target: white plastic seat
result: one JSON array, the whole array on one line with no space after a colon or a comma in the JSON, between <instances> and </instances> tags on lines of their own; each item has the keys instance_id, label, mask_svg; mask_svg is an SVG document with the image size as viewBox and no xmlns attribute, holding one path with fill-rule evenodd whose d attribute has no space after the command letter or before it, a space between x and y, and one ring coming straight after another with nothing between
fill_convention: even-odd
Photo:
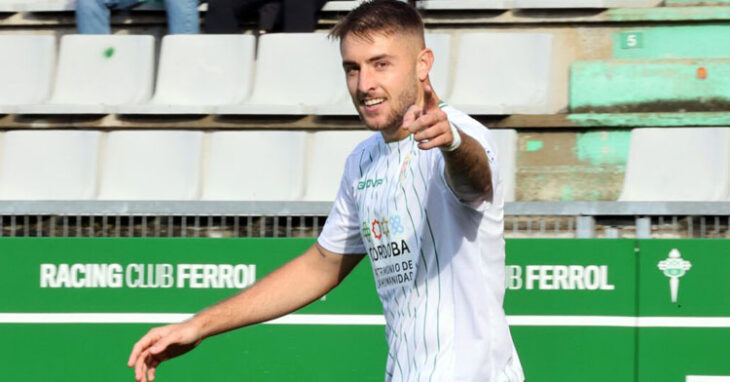
<instances>
[{"instance_id":1,"label":"white plastic seat","mask_svg":"<svg viewBox=\"0 0 730 382\"><path fill-rule=\"evenodd\" d=\"M208 114L215 112L215 106L239 103L247 96L250 90L254 56L255 38L249 35L168 35L163 38L158 71L155 93L151 101L145 104L119 106L116 111L121 114Z\"/></svg>"},{"instance_id":2,"label":"white plastic seat","mask_svg":"<svg viewBox=\"0 0 730 382\"><path fill-rule=\"evenodd\" d=\"M628 158L622 192L619 201L730 201L730 128L641 128L632 130Z\"/></svg>"},{"instance_id":3,"label":"white plastic seat","mask_svg":"<svg viewBox=\"0 0 730 382\"><path fill-rule=\"evenodd\" d=\"M501 175L502 181L503 197L505 202L510 202L515 201L516 179L517 131L512 129L492 129L490 132L496 147L499 169Z\"/></svg>"},{"instance_id":4,"label":"white plastic seat","mask_svg":"<svg viewBox=\"0 0 730 382\"><path fill-rule=\"evenodd\" d=\"M376 133L368 130L357 130L353 131L320 131L312 133L307 151L308 155L304 199L308 201L333 201L338 190L344 169L346 158L358 144Z\"/></svg>"},{"instance_id":5,"label":"white plastic seat","mask_svg":"<svg viewBox=\"0 0 730 382\"><path fill-rule=\"evenodd\" d=\"M308 114L314 111L313 105L332 104L338 102L346 91L345 77L342 73L341 62L338 45L335 40L330 40L325 33L282 33L278 34L267 34L260 38L255 78L251 97L241 104L222 106L216 109L219 114L265 114L295 115ZM282 59L282 52L287 52L287 58Z\"/></svg>"},{"instance_id":6,"label":"white plastic seat","mask_svg":"<svg viewBox=\"0 0 730 382\"><path fill-rule=\"evenodd\" d=\"M663 0L513 0L513 8L545 8L543 9L552 8L635 8L654 7L661 4Z\"/></svg>"},{"instance_id":7,"label":"white plastic seat","mask_svg":"<svg viewBox=\"0 0 730 382\"><path fill-rule=\"evenodd\" d=\"M337 0L333 1L329 1L325 4L321 10L323 12L346 12L351 10L357 7L364 0L353 0L349 1L345 0Z\"/></svg>"},{"instance_id":8,"label":"white plastic seat","mask_svg":"<svg viewBox=\"0 0 730 382\"><path fill-rule=\"evenodd\" d=\"M84 200L93 199L96 195L99 148L101 132L95 131L24 130L17 130L4 133L2 156L0 168L0 200Z\"/></svg>"},{"instance_id":9,"label":"white plastic seat","mask_svg":"<svg viewBox=\"0 0 730 382\"><path fill-rule=\"evenodd\" d=\"M20 106L16 109L19 114L104 114L113 111L112 106L146 102L150 98L152 89L154 58L154 40L153 36L97 35L65 35L61 40L58 66L53 93L50 100L44 104Z\"/></svg>"},{"instance_id":10,"label":"white plastic seat","mask_svg":"<svg viewBox=\"0 0 730 382\"><path fill-rule=\"evenodd\" d=\"M55 37L51 36L29 35L2 35L0 39L0 48L3 58L0 62L0 114L13 112L15 105L24 104L35 104L43 102L49 97L55 64L56 46Z\"/></svg>"},{"instance_id":11,"label":"white plastic seat","mask_svg":"<svg viewBox=\"0 0 730 382\"><path fill-rule=\"evenodd\" d=\"M110 200L193 200L198 198L201 179L203 140L203 133L195 131L161 131L115 131L108 134L103 163L99 199Z\"/></svg>"},{"instance_id":12,"label":"white plastic seat","mask_svg":"<svg viewBox=\"0 0 730 382\"><path fill-rule=\"evenodd\" d=\"M449 91L450 82L449 79L450 66L451 34L439 33L437 34L425 34L426 46L432 49L435 59L430 75L431 82L436 92L442 98L446 97ZM328 105L320 105L316 106L315 113L321 115L357 115L357 110L353 104L345 81L343 81L343 88L340 92L338 103ZM340 77L345 78L344 70L340 67L337 73ZM338 56L337 60L341 61L341 57Z\"/></svg>"},{"instance_id":13,"label":"white plastic seat","mask_svg":"<svg viewBox=\"0 0 730 382\"><path fill-rule=\"evenodd\" d=\"M232 131L211 133L209 154L205 173L202 199L209 200L288 201L300 200L303 192L303 177L305 162L306 133L297 131Z\"/></svg>"},{"instance_id":14,"label":"white plastic seat","mask_svg":"<svg viewBox=\"0 0 730 382\"><path fill-rule=\"evenodd\" d=\"M25 0L20 3L16 10L22 12L48 12L71 11L75 9L75 0Z\"/></svg>"},{"instance_id":15,"label":"white plastic seat","mask_svg":"<svg viewBox=\"0 0 730 382\"><path fill-rule=\"evenodd\" d=\"M564 69L553 56L554 38L551 34L531 33L466 33L461 36L458 48L458 59L454 69L455 77L449 103L469 114L503 115L516 113L527 114L544 114L555 113L567 107L567 63ZM564 89L559 87L562 81Z\"/></svg>"},{"instance_id":16,"label":"white plastic seat","mask_svg":"<svg viewBox=\"0 0 730 382\"><path fill-rule=\"evenodd\" d=\"M417 3L418 9L431 10L472 10L495 9L508 9L512 8L512 2L515 0L422 0Z\"/></svg>"}]
</instances>

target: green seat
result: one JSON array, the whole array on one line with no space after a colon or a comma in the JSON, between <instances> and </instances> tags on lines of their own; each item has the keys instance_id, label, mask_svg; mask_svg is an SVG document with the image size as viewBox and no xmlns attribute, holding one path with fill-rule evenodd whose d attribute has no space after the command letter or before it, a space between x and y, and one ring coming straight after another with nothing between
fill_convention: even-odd
<instances>
[{"instance_id":1,"label":"green seat","mask_svg":"<svg viewBox=\"0 0 730 382\"><path fill-rule=\"evenodd\" d=\"M730 59L705 59L703 60L628 60L578 61L571 64L570 85L570 105L573 113L592 112L713 111L730 110Z\"/></svg>"}]
</instances>

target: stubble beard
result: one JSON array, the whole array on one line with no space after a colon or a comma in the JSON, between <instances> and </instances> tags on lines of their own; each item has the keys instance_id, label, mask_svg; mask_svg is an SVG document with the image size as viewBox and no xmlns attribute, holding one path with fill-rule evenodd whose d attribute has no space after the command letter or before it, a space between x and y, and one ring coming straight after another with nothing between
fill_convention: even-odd
<instances>
[{"instance_id":1,"label":"stubble beard","mask_svg":"<svg viewBox=\"0 0 730 382\"><path fill-rule=\"evenodd\" d=\"M413 81L410 85L406 87L397 99L391 99L394 103L384 124L371 125L366 122L368 121L361 117L365 121L367 129L378 131L394 131L401 127L405 115L409 107L415 104L418 99L418 89L417 82Z\"/></svg>"}]
</instances>

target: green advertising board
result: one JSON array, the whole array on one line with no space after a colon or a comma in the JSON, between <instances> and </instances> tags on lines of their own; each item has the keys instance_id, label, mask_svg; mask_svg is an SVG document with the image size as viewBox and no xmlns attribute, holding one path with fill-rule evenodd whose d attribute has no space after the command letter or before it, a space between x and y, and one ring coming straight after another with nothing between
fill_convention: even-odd
<instances>
[{"instance_id":1,"label":"green advertising board","mask_svg":"<svg viewBox=\"0 0 730 382\"><path fill-rule=\"evenodd\" d=\"M726 345L730 340L730 285L723 277L730 264L730 243L726 240L590 240L524 239L507 241L506 296L504 305L528 381L569 381L704 382L703 376L730 376ZM152 239L0 238L0 287L4 291L0 304L0 337L2 341L3 381L131 381L133 373L124 366L132 343L150 328L168 322L176 322L258 280L311 245L313 239ZM343 284L322 299L283 319L207 339L196 351L163 365L158 373L158 381L214 380L221 381L383 381L387 352L382 314L369 264L364 260Z\"/></svg>"}]
</instances>

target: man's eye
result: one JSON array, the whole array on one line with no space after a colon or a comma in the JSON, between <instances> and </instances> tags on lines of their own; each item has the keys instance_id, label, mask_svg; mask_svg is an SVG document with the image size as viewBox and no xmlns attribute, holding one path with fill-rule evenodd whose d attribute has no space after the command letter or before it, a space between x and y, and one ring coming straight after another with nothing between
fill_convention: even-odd
<instances>
[{"instance_id":1,"label":"man's eye","mask_svg":"<svg viewBox=\"0 0 730 382\"><path fill-rule=\"evenodd\" d=\"M380 68L378 69L384 68L388 65L387 64L386 62L377 62L376 64L376 68Z\"/></svg>"}]
</instances>

